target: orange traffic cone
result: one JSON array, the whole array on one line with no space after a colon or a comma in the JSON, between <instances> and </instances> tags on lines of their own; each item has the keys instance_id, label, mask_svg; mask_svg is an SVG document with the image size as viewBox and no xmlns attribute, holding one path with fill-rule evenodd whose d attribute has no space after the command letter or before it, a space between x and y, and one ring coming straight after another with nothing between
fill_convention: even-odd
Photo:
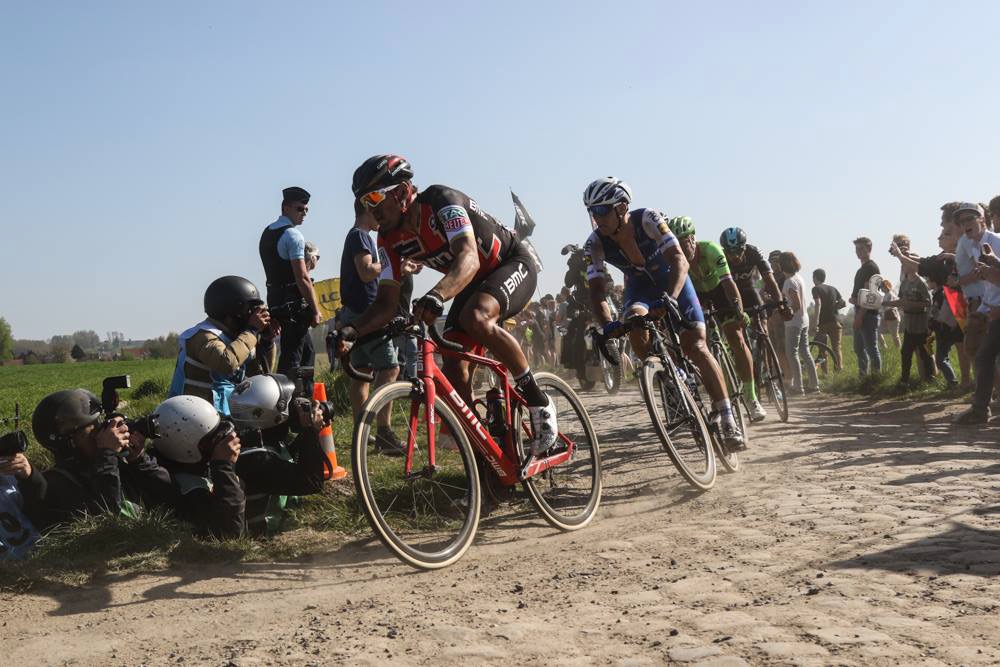
<instances>
[{"instance_id":1,"label":"orange traffic cone","mask_svg":"<svg viewBox=\"0 0 1000 667\"><path fill-rule=\"evenodd\" d=\"M343 479L347 474L346 470L338 465L337 461L334 438L333 437L332 425L328 425L319 432L319 438L320 444L329 464L324 471L324 479L331 480ZM326 401L327 397L325 384L317 382L314 386L313 399L321 401Z\"/></svg>"}]
</instances>

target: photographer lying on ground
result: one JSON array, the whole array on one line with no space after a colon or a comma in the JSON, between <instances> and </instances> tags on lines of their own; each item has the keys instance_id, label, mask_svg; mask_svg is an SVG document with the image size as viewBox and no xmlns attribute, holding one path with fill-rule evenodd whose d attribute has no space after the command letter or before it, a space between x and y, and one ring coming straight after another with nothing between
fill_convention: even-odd
<instances>
[{"instance_id":1,"label":"photographer lying on ground","mask_svg":"<svg viewBox=\"0 0 1000 667\"><path fill-rule=\"evenodd\" d=\"M293 397L295 386L291 380L279 374L253 376L238 385L230 398L231 415L241 436L243 447L236 464L236 470L246 490L246 520L248 531L251 535L271 534L281 526L286 497L316 494L322 491L327 461L319 439L319 431L330 424L333 416L331 404ZM291 440L291 430L299 433Z\"/></svg>"},{"instance_id":2,"label":"photographer lying on ground","mask_svg":"<svg viewBox=\"0 0 1000 667\"><path fill-rule=\"evenodd\" d=\"M244 530L245 497L235 470L236 461L241 449L240 441L231 422L223 420L213 406L203 399L192 396L178 396L167 399L154 410L159 418L161 437L153 444L158 459L169 472L175 492L171 505L180 519L193 524L196 533L223 538L240 536Z\"/></svg>"},{"instance_id":3,"label":"photographer lying on ground","mask_svg":"<svg viewBox=\"0 0 1000 667\"><path fill-rule=\"evenodd\" d=\"M169 473L143 451L145 437L137 432L131 436L123 417L115 415L106 420L102 419L102 405L96 395L83 389L57 391L45 397L35 409L32 424L36 439L54 455L55 465L44 472L32 467L22 453L10 470L18 480L25 502L25 512L40 530L78 517L82 513L98 513L106 511L131 515L136 511L135 502L151 506L169 502L173 494Z\"/></svg>"}]
</instances>

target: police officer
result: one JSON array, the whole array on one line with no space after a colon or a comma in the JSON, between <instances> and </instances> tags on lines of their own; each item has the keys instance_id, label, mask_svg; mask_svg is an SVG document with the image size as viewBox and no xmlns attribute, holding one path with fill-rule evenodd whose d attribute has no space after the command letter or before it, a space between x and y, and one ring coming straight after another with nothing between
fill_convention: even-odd
<instances>
[{"instance_id":1,"label":"police officer","mask_svg":"<svg viewBox=\"0 0 1000 667\"><path fill-rule=\"evenodd\" d=\"M310 194L301 187L284 188L280 217L264 229L259 242L259 252L266 276L267 286L267 302L281 328L280 350L276 371L296 381L300 376L299 367L313 367L315 355L309 329L322 323L321 310L309 274L305 250L305 239L297 227L302 224L307 213Z\"/></svg>"},{"instance_id":2,"label":"police officer","mask_svg":"<svg viewBox=\"0 0 1000 667\"><path fill-rule=\"evenodd\" d=\"M262 332L271 321L257 288L248 279L237 276L224 276L210 283L204 297L204 308L208 318L183 332L179 338L179 353L168 396L193 395L209 401L221 414L229 415L228 398L234 387L246 377ZM259 369L254 363L249 369L250 376L258 373Z\"/></svg>"}]
</instances>

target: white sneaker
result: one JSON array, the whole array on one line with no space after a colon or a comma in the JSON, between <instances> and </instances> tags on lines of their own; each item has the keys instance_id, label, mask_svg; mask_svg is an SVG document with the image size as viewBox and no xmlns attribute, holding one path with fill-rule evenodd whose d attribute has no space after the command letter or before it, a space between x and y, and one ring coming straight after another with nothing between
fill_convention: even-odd
<instances>
[{"instance_id":1,"label":"white sneaker","mask_svg":"<svg viewBox=\"0 0 1000 667\"><path fill-rule=\"evenodd\" d=\"M750 407L750 418L752 422L759 422L766 418L767 413L758 400L755 400Z\"/></svg>"},{"instance_id":2,"label":"white sneaker","mask_svg":"<svg viewBox=\"0 0 1000 667\"><path fill-rule=\"evenodd\" d=\"M555 444L558 433L556 409L550 397L547 406L528 406L531 427L534 436L529 443L531 454L536 456L545 452Z\"/></svg>"}]
</instances>

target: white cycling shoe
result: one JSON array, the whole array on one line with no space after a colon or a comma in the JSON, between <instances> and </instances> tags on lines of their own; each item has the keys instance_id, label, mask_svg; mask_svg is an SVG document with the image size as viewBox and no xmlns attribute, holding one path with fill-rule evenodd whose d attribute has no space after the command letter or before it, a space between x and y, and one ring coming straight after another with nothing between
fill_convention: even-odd
<instances>
[{"instance_id":1,"label":"white cycling shoe","mask_svg":"<svg viewBox=\"0 0 1000 667\"><path fill-rule=\"evenodd\" d=\"M527 445L532 455L539 456L543 454L555 444L558 434L556 409L550 397L547 406L528 406L531 428L534 436Z\"/></svg>"},{"instance_id":2,"label":"white cycling shoe","mask_svg":"<svg viewBox=\"0 0 1000 667\"><path fill-rule=\"evenodd\" d=\"M761 402L755 400L750 406L749 415L752 422L757 422L761 421L767 417L767 413L760 403Z\"/></svg>"}]
</instances>

